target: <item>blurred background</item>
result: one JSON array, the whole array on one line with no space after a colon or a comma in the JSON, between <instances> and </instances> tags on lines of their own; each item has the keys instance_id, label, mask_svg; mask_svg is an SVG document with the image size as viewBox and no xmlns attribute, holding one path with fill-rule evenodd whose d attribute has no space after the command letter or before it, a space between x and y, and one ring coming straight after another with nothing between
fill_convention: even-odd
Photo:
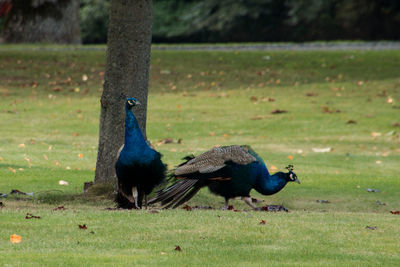
<instances>
[{"instance_id":1,"label":"blurred background","mask_svg":"<svg viewBox=\"0 0 400 267\"><path fill-rule=\"evenodd\" d=\"M153 0L153 43L212 43L235 42L294 42L348 40L400 40L400 0L200 0ZM0 0L0 14L1 42L12 43L27 42L100 44L107 42L107 33L109 0Z\"/></svg>"}]
</instances>

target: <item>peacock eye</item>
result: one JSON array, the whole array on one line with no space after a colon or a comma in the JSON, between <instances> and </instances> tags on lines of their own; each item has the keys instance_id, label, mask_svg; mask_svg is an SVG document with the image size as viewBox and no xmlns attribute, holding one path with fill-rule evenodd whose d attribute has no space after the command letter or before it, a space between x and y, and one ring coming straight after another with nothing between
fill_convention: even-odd
<instances>
[{"instance_id":1,"label":"peacock eye","mask_svg":"<svg viewBox=\"0 0 400 267\"><path fill-rule=\"evenodd\" d=\"M133 101L131 100L129 100L128 103L129 105L133 105Z\"/></svg>"},{"instance_id":2,"label":"peacock eye","mask_svg":"<svg viewBox=\"0 0 400 267\"><path fill-rule=\"evenodd\" d=\"M291 172L289 175L290 179L293 179L293 174Z\"/></svg>"}]
</instances>

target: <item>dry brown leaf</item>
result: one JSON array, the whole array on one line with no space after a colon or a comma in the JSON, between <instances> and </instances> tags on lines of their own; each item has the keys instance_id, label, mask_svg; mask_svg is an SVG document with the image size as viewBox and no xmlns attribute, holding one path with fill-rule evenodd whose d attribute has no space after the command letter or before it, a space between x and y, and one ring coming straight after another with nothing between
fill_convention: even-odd
<instances>
[{"instance_id":1,"label":"dry brown leaf","mask_svg":"<svg viewBox=\"0 0 400 267\"><path fill-rule=\"evenodd\" d=\"M271 111L271 114L279 114L286 113L289 111L278 109Z\"/></svg>"},{"instance_id":2,"label":"dry brown leaf","mask_svg":"<svg viewBox=\"0 0 400 267\"><path fill-rule=\"evenodd\" d=\"M252 102L257 102L258 100L259 99L255 96L251 96L250 99Z\"/></svg>"},{"instance_id":3,"label":"dry brown leaf","mask_svg":"<svg viewBox=\"0 0 400 267\"><path fill-rule=\"evenodd\" d=\"M373 137L378 137L382 135L382 133L378 132L372 132L369 134Z\"/></svg>"}]
</instances>

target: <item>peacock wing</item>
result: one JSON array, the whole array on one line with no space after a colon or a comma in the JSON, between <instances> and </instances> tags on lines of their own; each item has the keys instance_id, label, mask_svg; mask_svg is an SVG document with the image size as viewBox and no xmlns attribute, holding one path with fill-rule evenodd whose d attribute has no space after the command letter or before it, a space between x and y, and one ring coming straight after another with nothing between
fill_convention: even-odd
<instances>
[{"instance_id":1,"label":"peacock wing","mask_svg":"<svg viewBox=\"0 0 400 267\"><path fill-rule=\"evenodd\" d=\"M178 167L174 172L176 176L188 174L197 172L202 173L211 173L216 171L226 166L226 162L230 161L238 164L245 165L252 162L256 161L257 159L249 153L248 148L244 146L233 145L231 146L215 147L192 159L188 161L184 164Z\"/></svg>"}]
</instances>

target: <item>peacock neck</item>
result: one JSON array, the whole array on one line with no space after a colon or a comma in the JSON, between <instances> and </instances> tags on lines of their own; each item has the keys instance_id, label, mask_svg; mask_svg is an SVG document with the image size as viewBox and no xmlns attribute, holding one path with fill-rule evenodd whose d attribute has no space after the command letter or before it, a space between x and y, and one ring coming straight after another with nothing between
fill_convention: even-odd
<instances>
[{"instance_id":1,"label":"peacock neck","mask_svg":"<svg viewBox=\"0 0 400 267\"><path fill-rule=\"evenodd\" d=\"M124 147L127 149L137 149L135 150L145 149L148 147L147 143L144 137L137 120L132 111L132 110L126 107L125 131L125 142Z\"/></svg>"},{"instance_id":2,"label":"peacock neck","mask_svg":"<svg viewBox=\"0 0 400 267\"><path fill-rule=\"evenodd\" d=\"M270 195L274 194L278 192L283 188L284 188L287 183L287 174L282 172L278 172L273 175L269 175L268 171L265 173L260 173L255 185L255 190L264 195Z\"/></svg>"}]
</instances>

